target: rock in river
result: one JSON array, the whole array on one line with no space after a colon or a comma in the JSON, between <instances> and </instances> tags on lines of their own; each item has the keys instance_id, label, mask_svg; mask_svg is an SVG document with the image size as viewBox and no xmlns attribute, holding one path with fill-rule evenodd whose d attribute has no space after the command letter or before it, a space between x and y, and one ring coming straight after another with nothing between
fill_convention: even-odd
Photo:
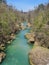
<instances>
[{"instance_id":1,"label":"rock in river","mask_svg":"<svg viewBox=\"0 0 49 65\"><path fill-rule=\"evenodd\" d=\"M4 52L0 52L0 64L5 57L6 55Z\"/></svg>"},{"instance_id":2,"label":"rock in river","mask_svg":"<svg viewBox=\"0 0 49 65\"><path fill-rule=\"evenodd\" d=\"M34 43L35 41L35 37L34 39L35 35L32 33L27 33L26 35L25 33L25 37L28 39L28 43Z\"/></svg>"},{"instance_id":3,"label":"rock in river","mask_svg":"<svg viewBox=\"0 0 49 65\"><path fill-rule=\"evenodd\" d=\"M0 45L0 50L3 50L1 51L5 50L5 44L3 43L1 44Z\"/></svg>"}]
</instances>

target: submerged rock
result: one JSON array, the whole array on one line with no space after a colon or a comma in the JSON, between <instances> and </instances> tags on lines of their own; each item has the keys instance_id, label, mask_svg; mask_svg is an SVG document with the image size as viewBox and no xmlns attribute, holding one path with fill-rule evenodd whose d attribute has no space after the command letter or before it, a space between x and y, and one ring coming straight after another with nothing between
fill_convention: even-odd
<instances>
[{"instance_id":1,"label":"submerged rock","mask_svg":"<svg viewBox=\"0 0 49 65\"><path fill-rule=\"evenodd\" d=\"M0 64L5 57L7 55L3 52L1 52L0 55Z\"/></svg>"},{"instance_id":2,"label":"submerged rock","mask_svg":"<svg viewBox=\"0 0 49 65\"><path fill-rule=\"evenodd\" d=\"M34 48L30 51L29 56L30 64L33 65L49 65L49 49L38 46L34 46Z\"/></svg>"}]
</instances>

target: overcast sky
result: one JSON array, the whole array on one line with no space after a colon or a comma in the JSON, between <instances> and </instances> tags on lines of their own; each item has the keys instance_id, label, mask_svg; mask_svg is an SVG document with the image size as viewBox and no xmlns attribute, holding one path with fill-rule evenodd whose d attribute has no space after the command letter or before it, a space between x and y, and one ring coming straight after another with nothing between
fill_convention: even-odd
<instances>
[{"instance_id":1,"label":"overcast sky","mask_svg":"<svg viewBox=\"0 0 49 65\"><path fill-rule=\"evenodd\" d=\"M13 6L19 10L28 11L34 9L35 6L36 8L39 4L43 3L44 4L48 2L48 0L7 0L7 2L8 4Z\"/></svg>"}]
</instances>

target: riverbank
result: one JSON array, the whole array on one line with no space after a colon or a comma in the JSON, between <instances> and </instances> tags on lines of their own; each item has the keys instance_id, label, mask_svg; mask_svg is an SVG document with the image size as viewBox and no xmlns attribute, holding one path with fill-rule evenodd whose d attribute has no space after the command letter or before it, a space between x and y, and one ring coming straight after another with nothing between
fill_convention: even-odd
<instances>
[{"instance_id":1,"label":"riverbank","mask_svg":"<svg viewBox=\"0 0 49 65\"><path fill-rule=\"evenodd\" d=\"M39 33L38 33L38 36L39 34L41 35L39 36L40 38L38 38L36 37L36 34L33 33L33 32L30 32L30 33L25 34L25 38L27 38L29 42L29 44L34 44L32 45L33 47L32 50L29 52L29 62L30 62L30 65L40 65L41 64L41 65L46 65L49 64L49 52L48 52L49 50L48 47L45 44L44 45L41 45L41 44L44 44L42 42L40 42L41 40L39 42L39 39L41 38L42 39L41 36L44 36ZM44 39L44 38L43 39Z\"/></svg>"},{"instance_id":2,"label":"riverbank","mask_svg":"<svg viewBox=\"0 0 49 65\"><path fill-rule=\"evenodd\" d=\"M12 33L10 35L6 36L4 35L4 38L2 40L4 40L5 41L5 43L2 42L3 44L0 45L0 50L2 51L0 52L0 64L6 56L6 55L7 54L6 51L5 51L7 48L17 38L16 36L19 34L19 32L23 31L22 32L26 30L27 33L27 30L29 31L30 30L30 27L29 28L26 26L27 24L26 24L27 22L21 23L17 30L16 29L14 33ZM23 33L22 37L24 37L24 33ZM2 52L4 53L2 54ZM5 37L5 40L4 40ZM2 57L2 56L4 56ZM2 54L2 55L1 54ZM4 57L4 58L3 57Z\"/></svg>"},{"instance_id":3,"label":"riverbank","mask_svg":"<svg viewBox=\"0 0 49 65\"><path fill-rule=\"evenodd\" d=\"M13 39L15 39L15 34L19 32L20 29L20 23L19 22L21 21L18 18L21 18L21 17L19 17L17 18L18 15L19 15L18 13L22 13L17 11L17 10L13 9L14 8L8 5L7 5L7 3L4 3L6 1L2 2L2 0L1 0L1 2L0 2L0 62L2 62L3 59L5 58L6 55L6 52L5 51L8 45L12 42ZM18 13L17 12L18 12ZM3 53L2 53L3 52ZM3 57L4 57L4 58Z\"/></svg>"},{"instance_id":4,"label":"riverbank","mask_svg":"<svg viewBox=\"0 0 49 65\"><path fill-rule=\"evenodd\" d=\"M16 38L16 34L17 33L18 35L19 29L16 33L10 33L12 34L7 36L4 35L4 39L2 36L2 40L3 40L5 41L1 43L0 46L0 64L6 56L6 52L5 51L8 45L9 46L10 45L12 41Z\"/></svg>"},{"instance_id":5,"label":"riverbank","mask_svg":"<svg viewBox=\"0 0 49 65\"><path fill-rule=\"evenodd\" d=\"M11 65L9 64L14 65L14 64L17 65L29 65L28 56L29 51L32 49L32 45L27 44L27 40L28 41L24 36L26 33L30 32L30 29L24 29L26 30L22 30L17 34L16 35L15 41L14 39L11 43L11 45L9 45L6 49L6 54L7 54L5 59L4 60L1 64L2 65Z\"/></svg>"},{"instance_id":6,"label":"riverbank","mask_svg":"<svg viewBox=\"0 0 49 65\"><path fill-rule=\"evenodd\" d=\"M23 23L19 25L17 23L17 28L12 34L12 32L8 35L1 36L2 40L3 40L0 45L0 64L6 56L6 52L5 51L7 47L11 44L13 40L15 40L17 34L18 36L18 34L21 30L25 30L26 28L23 24L22 26ZM4 41L4 42L3 43L3 41ZM2 54L2 52L3 52L3 53Z\"/></svg>"},{"instance_id":7,"label":"riverbank","mask_svg":"<svg viewBox=\"0 0 49 65\"><path fill-rule=\"evenodd\" d=\"M10 5L7 5L7 3L4 3L4 2L2 3L2 1L0 2L0 64L2 61L6 57L6 51L5 51L7 47L8 47L15 38L16 34L19 33L19 31L23 29L24 30L25 27L23 25L21 25L22 23L21 19L23 15L22 14L24 14L21 11L19 11L10 6ZM4 58L2 56L4 56ZM3 55L2 52L3 52ZM22 15L22 16L21 15Z\"/></svg>"}]
</instances>

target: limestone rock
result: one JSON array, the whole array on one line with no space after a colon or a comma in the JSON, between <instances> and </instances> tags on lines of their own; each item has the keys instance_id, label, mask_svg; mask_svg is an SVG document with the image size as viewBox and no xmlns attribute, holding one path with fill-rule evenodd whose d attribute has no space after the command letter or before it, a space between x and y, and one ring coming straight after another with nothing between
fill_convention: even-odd
<instances>
[{"instance_id":1,"label":"limestone rock","mask_svg":"<svg viewBox=\"0 0 49 65\"><path fill-rule=\"evenodd\" d=\"M15 35L13 34L11 34L10 38L13 39L15 39Z\"/></svg>"},{"instance_id":2,"label":"limestone rock","mask_svg":"<svg viewBox=\"0 0 49 65\"><path fill-rule=\"evenodd\" d=\"M5 48L5 44L1 43L3 44L0 44L0 50L4 50Z\"/></svg>"},{"instance_id":3,"label":"limestone rock","mask_svg":"<svg viewBox=\"0 0 49 65\"><path fill-rule=\"evenodd\" d=\"M28 42L33 43L35 42L35 37L34 39L35 35L32 33L28 33L26 35L25 33L25 37L28 39Z\"/></svg>"},{"instance_id":4,"label":"limestone rock","mask_svg":"<svg viewBox=\"0 0 49 65\"><path fill-rule=\"evenodd\" d=\"M5 57L7 55L3 52L1 52L0 55L0 64Z\"/></svg>"},{"instance_id":5,"label":"limestone rock","mask_svg":"<svg viewBox=\"0 0 49 65\"><path fill-rule=\"evenodd\" d=\"M38 46L36 46L30 51L29 56L30 64L33 65L49 65L49 49Z\"/></svg>"},{"instance_id":6,"label":"limestone rock","mask_svg":"<svg viewBox=\"0 0 49 65\"><path fill-rule=\"evenodd\" d=\"M28 43L32 43L32 45L35 41L34 38L32 38L28 40Z\"/></svg>"},{"instance_id":7,"label":"limestone rock","mask_svg":"<svg viewBox=\"0 0 49 65\"><path fill-rule=\"evenodd\" d=\"M28 22L27 27L31 27L31 24L29 23Z\"/></svg>"}]
</instances>

